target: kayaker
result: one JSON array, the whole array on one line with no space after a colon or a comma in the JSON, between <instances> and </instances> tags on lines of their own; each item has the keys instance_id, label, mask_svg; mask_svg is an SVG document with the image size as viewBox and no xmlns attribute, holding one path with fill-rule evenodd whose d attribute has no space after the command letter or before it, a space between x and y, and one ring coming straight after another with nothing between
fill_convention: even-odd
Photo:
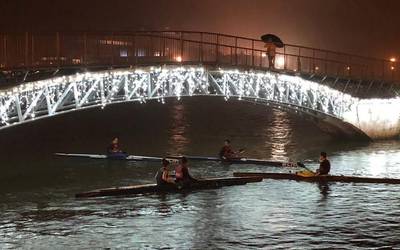
<instances>
[{"instance_id":1,"label":"kayaker","mask_svg":"<svg viewBox=\"0 0 400 250\"><path fill-rule=\"evenodd\" d=\"M121 153L122 153L122 150L120 150L119 142L119 138L117 137L115 137L112 141L110 145L107 149L107 152L110 156L110 154Z\"/></svg>"},{"instance_id":2,"label":"kayaker","mask_svg":"<svg viewBox=\"0 0 400 250\"><path fill-rule=\"evenodd\" d=\"M174 182L173 179L169 177L169 173L168 169L169 161L168 162L165 158L163 159L162 160L162 166L157 173L155 177L158 186L164 186L175 183Z\"/></svg>"},{"instance_id":3,"label":"kayaker","mask_svg":"<svg viewBox=\"0 0 400 250\"><path fill-rule=\"evenodd\" d=\"M186 157L182 157L179 164L176 166L175 171L175 182L180 186L185 186L190 185L191 181L192 182L197 180L191 176L187 165L188 161Z\"/></svg>"},{"instance_id":4,"label":"kayaker","mask_svg":"<svg viewBox=\"0 0 400 250\"><path fill-rule=\"evenodd\" d=\"M236 155L237 153L233 150L231 146L229 138L224 141L224 145L221 149L219 153L219 157L224 160L229 159L236 157Z\"/></svg>"},{"instance_id":5,"label":"kayaker","mask_svg":"<svg viewBox=\"0 0 400 250\"><path fill-rule=\"evenodd\" d=\"M325 152L321 152L319 162L320 160L320 166L318 170L316 171L316 175L328 175L330 171L330 166L331 168L330 162L327 158L327 153Z\"/></svg>"}]
</instances>

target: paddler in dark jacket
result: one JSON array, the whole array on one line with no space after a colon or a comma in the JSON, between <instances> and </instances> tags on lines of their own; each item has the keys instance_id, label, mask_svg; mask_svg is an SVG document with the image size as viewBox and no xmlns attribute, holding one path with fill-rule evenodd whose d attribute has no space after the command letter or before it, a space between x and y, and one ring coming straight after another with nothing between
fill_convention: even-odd
<instances>
[{"instance_id":1,"label":"paddler in dark jacket","mask_svg":"<svg viewBox=\"0 0 400 250\"><path fill-rule=\"evenodd\" d=\"M175 183L174 182L169 176L168 166L170 162L165 159L162 159L162 166L157 173L155 177L157 182L157 185L161 186L165 186L171 184Z\"/></svg>"},{"instance_id":2,"label":"paddler in dark jacket","mask_svg":"<svg viewBox=\"0 0 400 250\"><path fill-rule=\"evenodd\" d=\"M319 162L320 160L320 166L318 170L316 171L316 175L325 175L329 174L330 170L330 162L327 158L327 153L325 152L321 152Z\"/></svg>"},{"instance_id":3,"label":"paddler in dark jacket","mask_svg":"<svg viewBox=\"0 0 400 250\"><path fill-rule=\"evenodd\" d=\"M188 161L186 157L182 157L179 164L176 166L175 171L175 182L180 186L185 186L190 185L190 183L195 181L197 180L190 175L189 170L187 164Z\"/></svg>"},{"instance_id":4,"label":"paddler in dark jacket","mask_svg":"<svg viewBox=\"0 0 400 250\"><path fill-rule=\"evenodd\" d=\"M122 150L120 150L119 142L119 138L117 137L115 137L112 141L110 145L107 149L107 154L109 155L117 153L122 153Z\"/></svg>"},{"instance_id":5,"label":"paddler in dark jacket","mask_svg":"<svg viewBox=\"0 0 400 250\"><path fill-rule=\"evenodd\" d=\"M221 149L219 153L220 160L221 159L225 160L228 159L235 158L237 154L232 148L230 142L231 141L227 139L224 141L224 145Z\"/></svg>"}]
</instances>

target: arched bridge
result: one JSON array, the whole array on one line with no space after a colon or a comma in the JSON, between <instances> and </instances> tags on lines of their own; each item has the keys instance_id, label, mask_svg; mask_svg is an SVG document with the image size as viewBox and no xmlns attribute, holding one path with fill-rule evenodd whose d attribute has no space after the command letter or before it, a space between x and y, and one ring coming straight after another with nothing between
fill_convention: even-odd
<instances>
[{"instance_id":1,"label":"arched bridge","mask_svg":"<svg viewBox=\"0 0 400 250\"><path fill-rule=\"evenodd\" d=\"M168 97L201 96L220 96L226 99L237 98L307 114L328 125L329 130L346 134L350 136L360 136L373 138L389 138L398 136L400 132L400 101L397 97L397 63L388 61L361 57L293 45L285 45L282 51L278 51L275 65L269 65L262 42L257 40L210 33L186 32L138 32L134 33L106 34L102 35L85 33L75 34L1 34L0 64L5 82L15 81L19 85L0 90L0 129L64 113L113 103L137 101L142 103L155 98L162 102Z\"/></svg>"},{"instance_id":2,"label":"arched bridge","mask_svg":"<svg viewBox=\"0 0 400 250\"><path fill-rule=\"evenodd\" d=\"M163 67L144 67L140 68L86 73L60 77L24 84L9 90L0 92L0 125L2 129L15 125L58 114L98 106L105 106L113 103L137 101L142 102L152 99L157 99L164 103L165 98L173 97L180 98L186 96L220 96L226 98L237 98L272 105L279 108L287 108L314 116L349 134L364 133L373 138L390 137L396 136L399 131L398 122L400 116L394 116L395 112L389 112L400 106L399 99L382 100L378 99L363 100L297 76L290 76L273 72L242 71L236 70L210 70L204 67L194 66L165 66Z\"/></svg>"}]
</instances>

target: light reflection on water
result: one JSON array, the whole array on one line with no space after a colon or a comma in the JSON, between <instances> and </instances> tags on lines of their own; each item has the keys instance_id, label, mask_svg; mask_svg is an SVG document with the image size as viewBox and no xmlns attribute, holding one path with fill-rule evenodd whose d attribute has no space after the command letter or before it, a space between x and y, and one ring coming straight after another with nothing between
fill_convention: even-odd
<instances>
[{"instance_id":1,"label":"light reflection on water","mask_svg":"<svg viewBox=\"0 0 400 250\"><path fill-rule=\"evenodd\" d=\"M169 147L167 151L167 155L181 155L185 154L187 146L190 142L189 138L187 138L187 131L188 123L185 118L185 106L180 103L173 102L173 106L171 108L171 112L172 122L170 132L170 137L168 141Z\"/></svg>"},{"instance_id":2,"label":"light reflection on water","mask_svg":"<svg viewBox=\"0 0 400 250\"><path fill-rule=\"evenodd\" d=\"M269 140L265 141L267 147L268 145L271 149L271 159L281 161L288 161L287 149L286 148L287 143L291 141L291 130L289 118L286 112L281 111L273 109L271 113L272 113L272 121L266 128L266 132L269 136Z\"/></svg>"},{"instance_id":3,"label":"light reflection on water","mask_svg":"<svg viewBox=\"0 0 400 250\"><path fill-rule=\"evenodd\" d=\"M388 185L334 183L320 184L278 180L265 180L260 183L180 194L138 196L79 200L73 198L74 193L101 187L148 183L153 182L154 173L159 167L159 163L133 162L111 162L53 158L47 156L56 150L70 152L99 152L110 136L107 132L111 128L122 137L127 152L160 155L164 153L214 155L225 137L234 138L235 146L246 146L248 156L263 158L315 159L322 149L329 152L333 174L391 177L400 178L400 141L378 142L367 144L333 140L321 133L311 123L285 112L233 101L225 102L214 99L198 100L180 103L167 101L167 105L126 106L122 109L106 109L105 117L114 117L111 121L99 119L87 113L79 118L85 126L75 124L75 117L47 123L39 123L38 127L29 127L26 132L36 131L30 139L23 136L25 144L38 145L30 155L28 147L18 149L23 155L1 150L3 162L0 186L0 247L9 248L60 249L64 248L197 249L357 249L399 246L400 232L400 186ZM192 162L190 167L194 176L231 176L234 171L290 171L265 166L243 165L221 165L217 163ZM47 135L49 126L61 125L67 128L62 134ZM0 140L10 147L18 138L18 134L6 136L0 134ZM50 146L36 144L43 141L43 137L50 138L57 137ZM82 144L83 139L92 143ZM316 164L311 164L310 168L317 168ZM129 120L133 112L135 117Z\"/></svg>"}]
</instances>

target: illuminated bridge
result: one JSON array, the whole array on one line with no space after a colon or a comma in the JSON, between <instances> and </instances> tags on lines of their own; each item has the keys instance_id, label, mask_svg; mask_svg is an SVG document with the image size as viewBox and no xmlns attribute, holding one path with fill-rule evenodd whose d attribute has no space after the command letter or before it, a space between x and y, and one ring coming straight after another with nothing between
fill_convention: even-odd
<instances>
[{"instance_id":1,"label":"illuminated bridge","mask_svg":"<svg viewBox=\"0 0 400 250\"><path fill-rule=\"evenodd\" d=\"M167 98L178 98L190 96L218 96L227 99L234 98L296 112L314 118L327 132L338 133L352 137L387 138L397 137L400 133L400 100L398 96L400 75L397 69L399 63L287 44L277 51L275 65L269 65L266 50L262 41L258 40L212 33L163 31L159 32L80 33L26 33L0 34L0 83L4 86L0 93L0 129L68 112L94 107L104 107L109 104L134 101L143 103L154 98L163 103Z\"/></svg>"}]
</instances>

